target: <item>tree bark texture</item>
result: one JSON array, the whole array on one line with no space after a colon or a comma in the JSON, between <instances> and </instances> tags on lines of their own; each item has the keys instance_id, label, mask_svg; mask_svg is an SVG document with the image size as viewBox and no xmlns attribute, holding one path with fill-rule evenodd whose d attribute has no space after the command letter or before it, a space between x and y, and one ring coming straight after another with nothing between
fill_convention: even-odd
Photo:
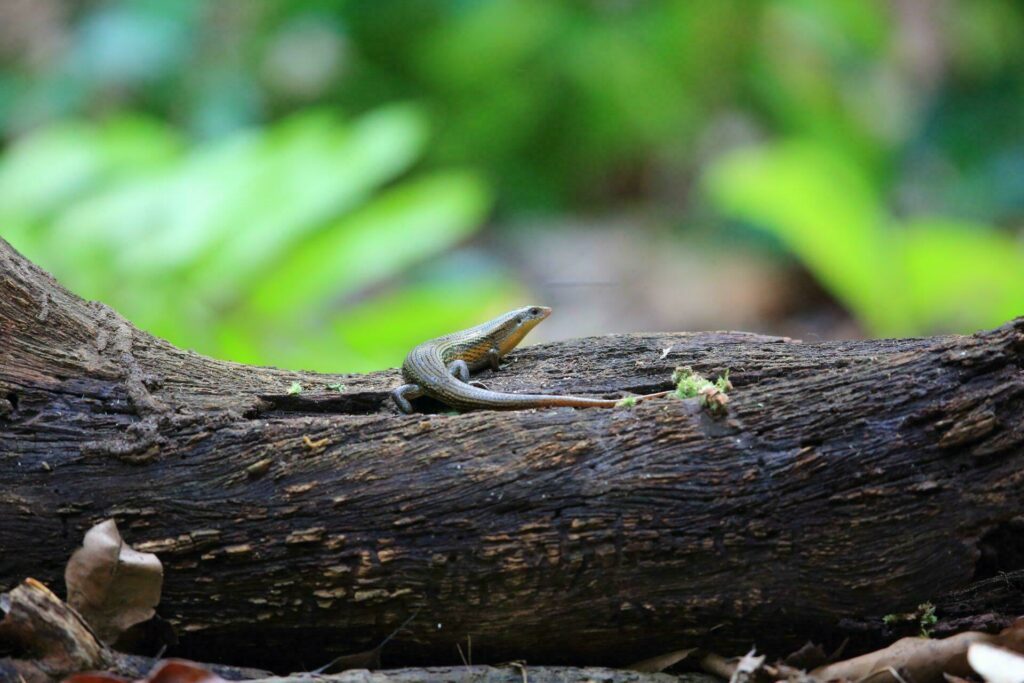
<instances>
[{"instance_id":1,"label":"tree bark texture","mask_svg":"<svg viewBox=\"0 0 1024 683\"><path fill-rule=\"evenodd\" d=\"M1023 581L999 583L1001 573L1021 568L1024 509L1024 319L968 337L813 343L741 333L643 334L580 339L522 349L500 372L481 376L493 389L612 396L671 388L672 368L686 364L711 377L728 369L734 386L726 415L713 417L693 400L668 398L621 409L397 414L386 395L401 380L394 369L365 375L327 375L239 365L195 355L139 331L103 304L80 300L0 239L0 588L9 588L28 575L58 587L64 563L91 524L113 516L127 542L162 558L166 576L160 614L177 625L185 656L206 660L312 669L336 653L370 648L413 613L418 615L384 653L395 663L458 663L455 645L471 636L478 663L526 658L530 663L622 664L683 647L762 648L883 628L881 618L938 599L940 619L958 619L957 605L984 610L992 626L1003 625L1020 610Z\"/></svg>"}]
</instances>

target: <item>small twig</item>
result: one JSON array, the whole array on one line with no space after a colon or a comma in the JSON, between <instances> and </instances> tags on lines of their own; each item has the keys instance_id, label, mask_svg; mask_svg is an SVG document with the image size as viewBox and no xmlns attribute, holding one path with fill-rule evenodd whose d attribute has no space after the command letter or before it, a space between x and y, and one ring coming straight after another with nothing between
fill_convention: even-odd
<instances>
[{"instance_id":1,"label":"small twig","mask_svg":"<svg viewBox=\"0 0 1024 683\"><path fill-rule=\"evenodd\" d=\"M423 607L417 607L409 617L383 640L378 647L382 648L392 639L409 625L419 613Z\"/></svg>"},{"instance_id":2,"label":"small twig","mask_svg":"<svg viewBox=\"0 0 1024 683\"><path fill-rule=\"evenodd\" d=\"M167 644L164 642L158 650L153 659L153 665L149 670L149 674L152 674L156 668L161 663L161 659L163 655L167 649Z\"/></svg>"},{"instance_id":3,"label":"small twig","mask_svg":"<svg viewBox=\"0 0 1024 683\"><path fill-rule=\"evenodd\" d=\"M464 655L461 647L459 643L456 643L457 650L464 665L468 668L472 666L472 639L471 635L467 635L467 651L468 655Z\"/></svg>"},{"instance_id":4,"label":"small twig","mask_svg":"<svg viewBox=\"0 0 1024 683\"><path fill-rule=\"evenodd\" d=\"M528 683L528 677L525 662L521 661L510 661L508 665L519 669L521 673L522 677L522 683Z\"/></svg>"},{"instance_id":5,"label":"small twig","mask_svg":"<svg viewBox=\"0 0 1024 683\"><path fill-rule=\"evenodd\" d=\"M369 651L370 652L382 650L385 645L399 633L406 628L419 613L423 607L418 607L406 620L380 642L376 647ZM336 657L326 664L310 673L315 675L323 673L338 662L352 655L347 654Z\"/></svg>"}]
</instances>

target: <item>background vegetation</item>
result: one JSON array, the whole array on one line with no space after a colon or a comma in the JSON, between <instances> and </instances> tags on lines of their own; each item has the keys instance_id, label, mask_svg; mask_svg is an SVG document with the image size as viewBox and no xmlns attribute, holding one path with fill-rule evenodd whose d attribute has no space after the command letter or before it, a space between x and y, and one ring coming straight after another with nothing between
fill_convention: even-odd
<instances>
[{"instance_id":1,"label":"background vegetation","mask_svg":"<svg viewBox=\"0 0 1024 683\"><path fill-rule=\"evenodd\" d=\"M0 5L0 234L79 293L108 303L144 328L202 353L244 361L331 370L363 370L396 365L411 344L525 303L548 303L559 309L550 336L631 330L734 326L813 337L970 332L1024 313L1024 8L1014 0L565 0L378 0L372 3L313 0L111 1L8 0Z\"/></svg>"}]
</instances>

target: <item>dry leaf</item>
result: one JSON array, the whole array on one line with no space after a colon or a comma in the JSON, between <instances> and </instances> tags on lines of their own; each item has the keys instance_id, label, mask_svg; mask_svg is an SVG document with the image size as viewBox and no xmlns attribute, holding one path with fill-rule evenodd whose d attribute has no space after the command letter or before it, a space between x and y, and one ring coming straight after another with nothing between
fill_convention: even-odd
<instances>
[{"instance_id":1,"label":"dry leaf","mask_svg":"<svg viewBox=\"0 0 1024 683\"><path fill-rule=\"evenodd\" d=\"M162 662L155 667L145 679L140 679L135 683L227 683L222 678L198 665L185 660L170 659ZM98 673L76 674L66 679L63 683L128 683L128 679L110 674Z\"/></svg>"},{"instance_id":2,"label":"dry leaf","mask_svg":"<svg viewBox=\"0 0 1024 683\"><path fill-rule=\"evenodd\" d=\"M967 659L972 669L990 683L1024 683L1024 657L1008 650L983 643L975 643L968 648Z\"/></svg>"},{"instance_id":3,"label":"dry leaf","mask_svg":"<svg viewBox=\"0 0 1024 683\"><path fill-rule=\"evenodd\" d=\"M93 527L86 533L82 547L74 552L64 572L68 597L67 602L81 614L103 642L113 643L124 630L153 617L155 607L159 602L163 576L162 565L155 555L136 551L123 541L113 520L107 520Z\"/></svg>"},{"instance_id":4,"label":"dry leaf","mask_svg":"<svg viewBox=\"0 0 1024 683\"><path fill-rule=\"evenodd\" d=\"M658 673L684 660L692 654L698 648L690 648L675 651L640 661L625 667L634 671L645 673Z\"/></svg>"},{"instance_id":5,"label":"dry leaf","mask_svg":"<svg viewBox=\"0 0 1024 683\"><path fill-rule=\"evenodd\" d=\"M993 644L1019 651L1024 651L1024 620L1019 620L996 635L973 631L961 633L941 640L922 638L903 638L886 648L844 661L816 668L809 674L820 680L858 680L870 678L870 683L901 683L894 671L904 679L911 679L916 683L944 683L944 673L960 677L969 675L971 670L967 662L967 649L977 643Z\"/></svg>"},{"instance_id":6,"label":"dry leaf","mask_svg":"<svg viewBox=\"0 0 1024 683\"><path fill-rule=\"evenodd\" d=\"M832 680L841 679L858 680L871 677L871 683L900 683L890 670L897 670L917 683L942 683L944 672L962 676L969 673L966 663L966 652L969 645L991 639L991 635L978 632L966 632L940 640L913 637L900 639L887 648L846 660L814 669L809 674L820 680Z\"/></svg>"},{"instance_id":7,"label":"dry leaf","mask_svg":"<svg viewBox=\"0 0 1024 683\"><path fill-rule=\"evenodd\" d=\"M151 672L148 678L139 683L226 683L221 677L189 661L172 659L164 661Z\"/></svg>"}]
</instances>

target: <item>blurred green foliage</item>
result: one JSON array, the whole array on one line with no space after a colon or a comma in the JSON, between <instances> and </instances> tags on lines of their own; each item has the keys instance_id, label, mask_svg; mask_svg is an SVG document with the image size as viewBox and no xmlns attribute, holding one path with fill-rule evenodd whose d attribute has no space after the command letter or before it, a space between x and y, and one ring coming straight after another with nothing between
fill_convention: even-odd
<instances>
[{"instance_id":1,"label":"blurred green foliage","mask_svg":"<svg viewBox=\"0 0 1024 683\"><path fill-rule=\"evenodd\" d=\"M877 335L903 335L951 326L961 329L977 329L1024 314L1024 248L1014 240L986 226L939 218L915 218L899 221L891 217L858 166L824 146L811 143L793 142L752 150L743 149L721 159L707 176L711 195L725 211L770 230Z\"/></svg>"},{"instance_id":2,"label":"blurred green foliage","mask_svg":"<svg viewBox=\"0 0 1024 683\"><path fill-rule=\"evenodd\" d=\"M350 124L324 111L298 114L264 130L243 131L191 149L164 126L140 119L114 119L101 126L57 125L29 135L11 149L0 166L0 217L5 236L25 253L54 269L76 293L107 302L139 325L178 344L233 359L298 366L373 368L394 360L396 343L373 344L361 308L402 310L411 329L443 322L466 323L483 307L498 310L506 299L500 276L479 277L475 293L452 304L443 297L424 299L419 291L394 291L362 301L344 318L336 317L336 303L462 242L479 228L491 204L490 194L477 176L461 170L405 173L422 154L428 132L421 110L400 104L368 113Z\"/></svg>"},{"instance_id":3,"label":"blurred green foliage","mask_svg":"<svg viewBox=\"0 0 1024 683\"><path fill-rule=\"evenodd\" d=\"M696 233L751 247L792 253L873 334L915 334L992 326L1024 311L1021 234L1024 208L1024 7L1015 0L903 0L891 3L845 0L383 0L371 3L312 0L111 0L88 3L37 0L0 5L0 129L6 142L0 166L0 233L83 295L105 300L144 328L202 352L239 360L331 369L364 369L397 363L410 344L524 302L527 277L509 272L491 240L473 236L516 229L538 215L639 213L673 224L679 240Z\"/></svg>"}]
</instances>

